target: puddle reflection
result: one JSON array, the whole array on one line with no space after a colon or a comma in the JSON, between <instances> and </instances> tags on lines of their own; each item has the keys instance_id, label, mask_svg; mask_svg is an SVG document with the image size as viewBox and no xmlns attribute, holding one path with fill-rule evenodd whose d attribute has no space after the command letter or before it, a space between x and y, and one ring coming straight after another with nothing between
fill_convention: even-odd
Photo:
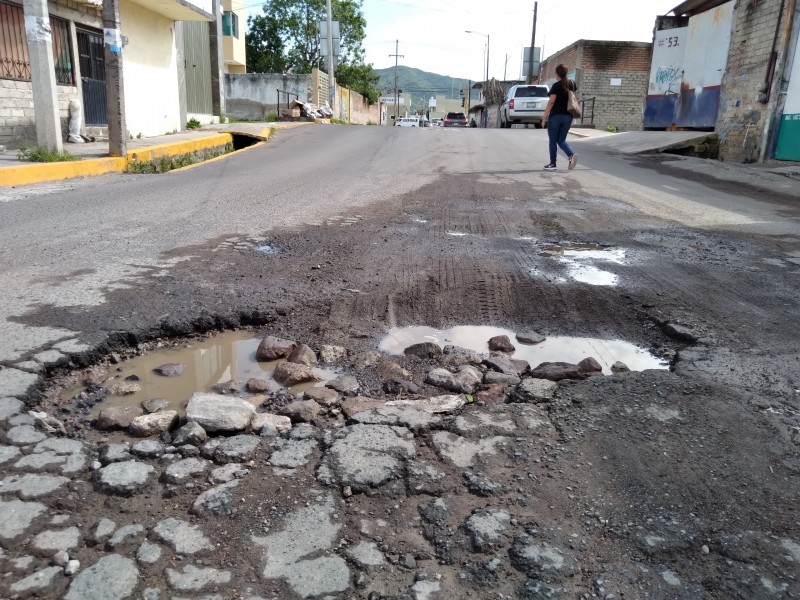
<instances>
[{"instance_id":1,"label":"puddle reflection","mask_svg":"<svg viewBox=\"0 0 800 600\"><path fill-rule=\"evenodd\" d=\"M552 245L542 246L541 256L555 257L566 266L569 277L578 282L601 286L615 286L618 282L618 276L614 273L602 269L591 263L596 262L605 262L622 265L626 264L626 249L604 247L598 244L589 243L583 244Z\"/></svg>"},{"instance_id":2,"label":"puddle reflection","mask_svg":"<svg viewBox=\"0 0 800 600\"><path fill-rule=\"evenodd\" d=\"M451 344L489 355L488 340L493 336L507 335L516 348L512 358L526 360L534 367L543 362L566 362L574 364L587 357L593 357L602 365L604 374L611 374L610 366L617 361L623 361L633 372L648 369L668 369L668 363L652 354L645 349L624 341L562 336L550 337L538 345L530 346L518 342L513 331L502 328L487 326L459 326L444 330L440 330L429 327L419 326L415 327L392 328L379 345L379 349L390 354L401 354L406 347L415 343L434 342L441 346Z\"/></svg>"},{"instance_id":3,"label":"puddle reflection","mask_svg":"<svg viewBox=\"0 0 800 600\"><path fill-rule=\"evenodd\" d=\"M252 377L268 381L270 391L277 391L283 387L273 379L273 370L282 361L260 362L255 359L255 352L262 338L254 338L251 332L238 331L220 334L202 341L192 342L186 347L159 350L121 362L117 369L110 372L116 376L106 386L116 381L123 381L130 376L138 376L138 380L132 381L140 386L141 391L125 396L111 396L94 407L93 414L97 415L100 410L116 406L138 406L144 401L156 398L164 398L170 404L169 408L183 414L183 405L194 392L210 392L212 386L233 380L240 381L242 386ZM294 395L310 387L320 386L337 375L332 369L315 368L314 373L321 381L302 384L288 388ZM186 365L181 375L174 377L166 377L155 374L153 369L167 363L177 363ZM69 391L68 399L80 392L83 388Z\"/></svg>"}]
</instances>

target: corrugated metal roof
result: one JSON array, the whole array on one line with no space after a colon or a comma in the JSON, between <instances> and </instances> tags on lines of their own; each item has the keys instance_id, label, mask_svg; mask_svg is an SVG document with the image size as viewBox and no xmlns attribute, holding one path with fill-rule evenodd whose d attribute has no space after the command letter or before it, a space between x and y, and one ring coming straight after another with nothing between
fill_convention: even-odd
<instances>
[{"instance_id":1,"label":"corrugated metal roof","mask_svg":"<svg viewBox=\"0 0 800 600\"><path fill-rule=\"evenodd\" d=\"M686 15L691 16L697 14L702 13L733 0L686 0L674 8L670 12L677 16Z\"/></svg>"}]
</instances>

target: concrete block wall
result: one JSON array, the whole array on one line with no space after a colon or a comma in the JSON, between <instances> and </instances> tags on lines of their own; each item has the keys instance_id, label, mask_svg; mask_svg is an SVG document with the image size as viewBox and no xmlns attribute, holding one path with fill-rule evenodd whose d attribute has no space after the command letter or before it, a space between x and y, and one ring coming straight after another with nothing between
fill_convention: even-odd
<instances>
[{"instance_id":1,"label":"concrete block wall","mask_svg":"<svg viewBox=\"0 0 800 600\"><path fill-rule=\"evenodd\" d=\"M0 145L4 145L11 149L16 149L28 144L36 144L35 115L31 82L5 79L0 79ZM78 100L78 92L76 86L64 86L58 85L57 90L59 111L63 138L66 139L68 129L69 111L69 102L74 99Z\"/></svg>"},{"instance_id":2,"label":"concrete block wall","mask_svg":"<svg viewBox=\"0 0 800 600\"><path fill-rule=\"evenodd\" d=\"M374 124L376 125L380 123L380 117L379 104L374 104L370 105L362 95L354 91L350 91L350 122L354 124Z\"/></svg>"},{"instance_id":3,"label":"concrete block wall","mask_svg":"<svg viewBox=\"0 0 800 600\"><path fill-rule=\"evenodd\" d=\"M302 103L312 101L312 74L296 74L292 75L248 73L246 74L225 74L225 86L226 112L228 116L237 119L263 121L270 114L279 115L278 96L277 89L297 95ZM281 101L285 108L286 96L282 94Z\"/></svg>"},{"instance_id":4,"label":"concrete block wall","mask_svg":"<svg viewBox=\"0 0 800 600\"><path fill-rule=\"evenodd\" d=\"M594 126L599 129L605 129L609 126L615 127L620 131L629 131L640 130L642 126L645 96L647 92L649 75L647 71L598 71L585 69L581 72L579 93L582 99L595 97ZM611 85L612 80L621 80L621 86Z\"/></svg>"},{"instance_id":5,"label":"concrete block wall","mask_svg":"<svg viewBox=\"0 0 800 600\"><path fill-rule=\"evenodd\" d=\"M766 93L765 82L776 30L781 26L781 0L762 0L758 2L738 2L734 18L727 68L722 81L722 92L716 126L720 144L720 159L738 162L752 162L757 160L769 105L759 101L760 95ZM788 11L784 11L783 18L788 18Z\"/></svg>"}]
</instances>

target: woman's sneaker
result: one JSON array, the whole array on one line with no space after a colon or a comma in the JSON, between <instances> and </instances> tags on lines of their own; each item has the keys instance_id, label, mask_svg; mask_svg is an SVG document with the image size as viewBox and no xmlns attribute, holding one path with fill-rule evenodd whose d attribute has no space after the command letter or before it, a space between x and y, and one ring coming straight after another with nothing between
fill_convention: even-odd
<instances>
[{"instance_id":1,"label":"woman's sneaker","mask_svg":"<svg viewBox=\"0 0 800 600\"><path fill-rule=\"evenodd\" d=\"M573 153L573 155L569 157L569 161L568 170L572 170L576 167L577 163L577 155Z\"/></svg>"},{"instance_id":2,"label":"woman's sneaker","mask_svg":"<svg viewBox=\"0 0 800 600\"><path fill-rule=\"evenodd\" d=\"M555 163L550 163L544 166L544 170L549 171L553 171L557 169L557 167Z\"/></svg>"}]
</instances>

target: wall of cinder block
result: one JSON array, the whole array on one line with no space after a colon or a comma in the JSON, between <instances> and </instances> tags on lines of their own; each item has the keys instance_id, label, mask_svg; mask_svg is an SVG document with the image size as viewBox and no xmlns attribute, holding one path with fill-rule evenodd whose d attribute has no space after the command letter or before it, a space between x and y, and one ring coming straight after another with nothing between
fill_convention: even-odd
<instances>
[{"instance_id":1,"label":"wall of cinder block","mask_svg":"<svg viewBox=\"0 0 800 600\"><path fill-rule=\"evenodd\" d=\"M722 90L716 128L720 144L720 159L737 162L753 162L758 158L767 116L768 105L765 101L767 70L781 14L781 0L761 0L757 2L738 2L734 18L727 68L722 81Z\"/></svg>"},{"instance_id":2,"label":"wall of cinder block","mask_svg":"<svg viewBox=\"0 0 800 600\"><path fill-rule=\"evenodd\" d=\"M6 79L0 79L0 145L4 145L11 149L19 148L27 144L36 144L35 118L32 87L31 82ZM59 85L57 88L58 104L62 127L62 134L65 140L68 131L69 111L69 100L78 99L78 94L76 86L65 86Z\"/></svg>"}]
</instances>

